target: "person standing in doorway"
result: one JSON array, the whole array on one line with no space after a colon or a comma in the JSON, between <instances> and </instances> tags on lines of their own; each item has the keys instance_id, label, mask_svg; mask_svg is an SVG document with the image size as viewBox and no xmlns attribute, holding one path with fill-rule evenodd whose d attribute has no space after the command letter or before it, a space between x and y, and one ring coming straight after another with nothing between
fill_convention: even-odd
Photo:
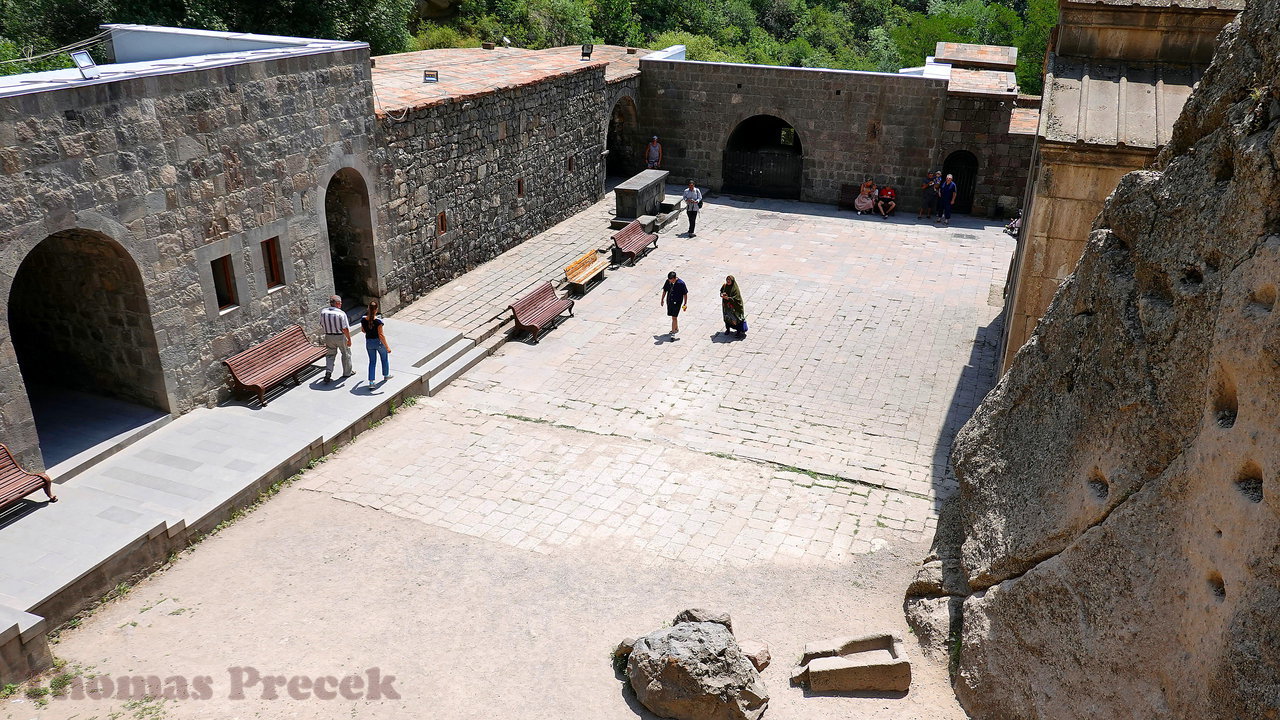
<instances>
[{"instance_id":1,"label":"person standing in doorway","mask_svg":"<svg viewBox=\"0 0 1280 720\"><path fill-rule=\"evenodd\" d=\"M932 218L937 204L938 194L935 171L930 171L920 187L921 197L921 205L918 213L917 220L923 219L927 216Z\"/></svg>"},{"instance_id":2,"label":"person standing in doorway","mask_svg":"<svg viewBox=\"0 0 1280 720\"><path fill-rule=\"evenodd\" d=\"M645 153L646 169L660 169L663 158L663 150L659 140L658 136L653 136L650 143L646 147Z\"/></svg>"},{"instance_id":3,"label":"person standing in doorway","mask_svg":"<svg viewBox=\"0 0 1280 720\"><path fill-rule=\"evenodd\" d=\"M946 174L945 181L940 188L939 209L939 214L944 225L948 225L951 218L953 204L955 203L958 193L958 189L952 174Z\"/></svg>"},{"instance_id":4,"label":"person standing in doorway","mask_svg":"<svg viewBox=\"0 0 1280 720\"><path fill-rule=\"evenodd\" d=\"M678 322L678 315L682 308L687 310L688 289L683 280L679 278L675 270L668 273L667 279L663 286L660 305L665 304L668 315L671 319L671 326L670 335L674 336L679 331Z\"/></svg>"},{"instance_id":5,"label":"person standing in doorway","mask_svg":"<svg viewBox=\"0 0 1280 720\"><path fill-rule=\"evenodd\" d=\"M384 319L379 315L380 306L377 300L371 300L367 309L366 315L361 318L361 328L364 333L369 360L368 371L368 384L373 386L375 379L375 368L380 358L382 368L382 383L393 377L389 371L389 354L391 350L385 337L384 328Z\"/></svg>"},{"instance_id":6,"label":"person standing in doorway","mask_svg":"<svg viewBox=\"0 0 1280 720\"><path fill-rule=\"evenodd\" d=\"M324 378L325 383L331 382L335 363L335 356L341 352L343 374L340 378L344 379L353 375L351 351L351 340L347 315L342 309L342 301L340 295L331 295L329 306L321 310L321 325L324 333L323 342L326 348L326 368Z\"/></svg>"},{"instance_id":7,"label":"person standing in doorway","mask_svg":"<svg viewBox=\"0 0 1280 720\"><path fill-rule=\"evenodd\" d=\"M703 197L702 193L695 185L693 179L689 179L682 196L686 204L686 210L689 223L688 237L696 237L696 225L698 214L703 204Z\"/></svg>"}]
</instances>

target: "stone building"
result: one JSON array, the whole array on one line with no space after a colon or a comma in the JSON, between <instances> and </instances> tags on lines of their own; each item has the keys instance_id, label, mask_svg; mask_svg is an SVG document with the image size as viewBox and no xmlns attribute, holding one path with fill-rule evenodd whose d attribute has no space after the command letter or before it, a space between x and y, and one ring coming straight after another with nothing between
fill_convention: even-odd
<instances>
[{"instance_id":1,"label":"stone building","mask_svg":"<svg viewBox=\"0 0 1280 720\"><path fill-rule=\"evenodd\" d=\"M343 168L356 168L367 176L374 132L367 45L353 43L115 26L111 46L117 63L98 67L97 77L83 78L77 69L0 77L0 294L8 321L0 326L0 438L29 466L44 467L37 432L41 417L63 417L57 409L78 391L102 395L176 414L215 399L227 380L219 360L310 313L331 289L324 218L313 209L325 206L324 189Z\"/></svg>"},{"instance_id":2,"label":"stone building","mask_svg":"<svg viewBox=\"0 0 1280 720\"><path fill-rule=\"evenodd\" d=\"M987 215L1016 206L1021 199L1036 110L1016 108L1018 96L1012 70L1016 60L1015 49L942 43L928 65L897 74L686 61L679 49L647 55L640 60L644 135L663 135L667 168L676 177L692 177L708 189L834 203L845 185L856 185L869 178L898 187L905 208L914 211L918 206L917 183L928 170L949 166L963 189L958 204L963 211Z\"/></svg>"},{"instance_id":3,"label":"stone building","mask_svg":"<svg viewBox=\"0 0 1280 720\"><path fill-rule=\"evenodd\" d=\"M227 375L221 360L296 322L312 329L318 309L335 290L357 308L374 296L393 309L565 218L602 195L610 127L616 145L635 145L636 53L625 48L600 48L589 62L576 48L538 52L512 49L444 51L371 59L365 44L134 26L110 26L113 62L83 76L75 69L0 78L0 292L8 322L0 326L0 439L30 468L54 466L64 455L45 457L52 437L76 432L76 415L63 408L97 397L173 416L227 397ZM629 108L630 123L611 123L615 103ZM423 70L435 71L438 82L423 83Z\"/></svg>"},{"instance_id":4,"label":"stone building","mask_svg":"<svg viewBox=\"0 0 1280 720\"><path fill-rule=\"evenodd\" d=\"M931 167L953 168L961 185L960 211L988 214L1017 204L1034 110L1016 107L1012 48L947 45L919 73L888 74L687 62L680 46L654 55L612 45L535 51L515 48L439 50L371 58L363 43L110 25L112 64L0 78L0 293L8 320L0 330L0 437L29 467L56 467L68 453L51 451L50 438L76 435L79 414L64 411L92 399L113 412L147 407L159 419L225 399L229 381L221 360L295 323L314 330L318 310L335 291L354 312L375 296L390 312L555 224L602 196L608 175L630 176L642 168L640 151L652 133L664 138L666 170L699 178L709 189L835 202L842 189L869 177L898 186L906 209L915 210L917 180Z\"/></svg>"},{"instance_id":5,"label":"stone building","mask_svg":"<svg viewBox=\"0 0 1280 720\"><path fill-rule=\"evenodd\" d=\"M384 236L381 245L392 260L355 289L383 280L378 293L391 308L444 283L582 209L602 195L611 124L616 147L637 148L642 142L633 123L611 123L616 105L627 109L633 118L638 54L625 48L597 47L590 62L582 59L580 47L536 51L500 48L437 50L374 58L373 83L379 101L377 131L381 162L378 173L388 196L377 217ZM423 83L423 71L438 72L439 82Z\"/></svg>"},{"instance_id":6,"label":"stone building","mask_svg":"<svg viewBox=\"0 0 1280 720\"><path fill-rule=\"evenodd\" d=\"M1046 66L1042 112L1034 150L1025 218L1006 293L1006 323L1001 356L1004 367L1030 336L1062 281L1073 271L1083 251L1091 225L1122 175L1148 166L1170 138L1172 127L1191 91L1212 58L1217 34L1243 7L1243 0L1215 0L1181 4L1163 0L1108 0L1104 2L1060 2L1060 20L1050 44Z\"/></svg>"}]
</instances>

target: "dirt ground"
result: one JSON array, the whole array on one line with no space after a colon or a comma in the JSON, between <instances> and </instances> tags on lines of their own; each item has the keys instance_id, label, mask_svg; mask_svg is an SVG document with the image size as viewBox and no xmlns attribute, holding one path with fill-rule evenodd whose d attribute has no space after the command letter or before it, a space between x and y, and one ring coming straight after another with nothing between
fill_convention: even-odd
<instances>
[{"instance_id":1,"label":"dirt ground","mask_svg":"<svg viewBox=\"0 0 1280 720\"><path fill-rule=\"evenodd\" d=\"M648 566L638 553L605 540L543 555L473 539L292 487L232 527L203 543L165 572L149 578L62 638L54 652L71 664L105 676L210 677L211 699L130 702L114 699L55 699L42 709L23 697L1 705L5 718L434 718L617 719L653 717L636 703L613 672L608 655L618 640L660 628L685 606L724 609L732 612L737 637L768 642L774 663L762 674L771 694L768 718L890 719L963 718L945 679L945 668L914 655L912 692L902 698L808 696L786 682L805 641L884 628L906 633L900 598L923 548L912 546L889 547L822 568L788 559L718 572L693 572L677 561ZM261 683L246 688L242 700L231 699L236 675L232 668L256 669L260 675L346 676L377 668L394 679L398 699L292 699L282 687L278 699L263 699Z\"/></svg>"}]
</instances>

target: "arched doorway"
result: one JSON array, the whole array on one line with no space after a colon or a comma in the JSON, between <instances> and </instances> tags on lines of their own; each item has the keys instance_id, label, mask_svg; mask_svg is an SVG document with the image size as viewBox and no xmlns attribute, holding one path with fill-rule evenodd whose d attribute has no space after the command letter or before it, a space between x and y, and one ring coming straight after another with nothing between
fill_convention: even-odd
<instances>
[{"instance_id":1,"label":"arched doorway","mask_svg":"<svg viewBox=\"0 0 1280 720\"><path fill-rule=\"evenodd\" d=\"M343 298L344 309L358 317L369 299L378 296L372 217L367 186L361 174L350 167L336 172L329 182L325 196L325 217L332 265L335 293Z\"/></svg>"},{"instance_id":2,"label":"arched doorway","mask_svg":"<svg viewBox=\"0 0 1280 720\"><path fill-rule=\"evenodd\" d=\"M130 255L115 241L98 232L74 228L49 235L25 256L15 275L8 300L8 318L13 345L31 406L46 467L56 465L102 442L165 415L170 410L156 338L141 274Z\"/></svg>"},{"instance_id":3,"label":"arched doorway","mask_svg":"<svg viewBox=\"0 0 1280 720\"><path fill-rule=\"evenodd\" d=\"M607 158L606 171L609 176L629 177L644 169L641 154L645 139L640 136L637 105L631 96L623 96L614 104L609 123L606 139Z\"/></svg>"},{"instance_id":4,"label":"arched doorway","mask_svg":"<svg viewBox=\"0 0 1280 720\"><path fill-rule=\"evenodd\" d=\"M943 164L943 175L951 174L957 186L957 199L953 207L955 213L968 214L972 212L978 167L978 160L974 154L965 150L958 150L948 155Z\"/></svg>"},{"instance_id":5,"label":"arched doorway","mask_svg":"<svg viewBox=\"0 0 1280 720\"><path fill-rule=\"evenodd\" d=\"M801 195L803 176L803 153L800 137L794 128L784 120L770 115L757 115L742 121L733 131L728 140L723 156L722 180L724 192L779 198L798 199Z\"/></svg>"}]
</instances>

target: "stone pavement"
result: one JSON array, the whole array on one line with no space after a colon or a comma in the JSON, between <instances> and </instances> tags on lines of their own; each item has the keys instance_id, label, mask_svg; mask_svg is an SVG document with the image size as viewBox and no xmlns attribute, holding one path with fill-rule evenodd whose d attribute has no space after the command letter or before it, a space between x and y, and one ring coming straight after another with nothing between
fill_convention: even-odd
<instances>
[{"instance_id":1,"label":"stone pavement","mask_svg":"<svg viewBox=\"0 0 1280 720\"><path fill-rule=\"evenodd\" d=\"M545 280L560 286L564 281L563 269L590 249L602 249L611 245L608 223L613 216L614 198L611 191L599 202L547 231L420 298L395 314L396 319L459 330L467 337L480 342L499 325L498 319L509 317L508 305Z\"/></svg>"},{"instance_id":2,"label":"stone pavement","mask_svg":"<svg viewBox=\"0 0 1280 720\"><path fill-rule=\"evenodd\" d=\"M253 698L164 705L168 717L407 717L625 720L650 717L623 691L606 658L619 638L655 628L685 606L728 609L744 634L771 644L775 661L763 674L773 696L768 716L784 720L914 720L962 717L941 664L917 659L906 697L823 697L787 686L788 667L808 640L882 630L906 633L900 602L935 522L934 500L953 487L944 465L952 434L991 385L999 322L991 286L1002 284L1012 244L997 226L965 221L950 228L859 218L818 205L716 198L706 207L699 238L678 238L681 223L635 268L619 268L577 303L577 312L533 346L514 339L434 397L425 398L329 457L276 498L61 637L59 656L107 675L206 673L225 683L226 667L247 664L281 675L358 672L376 666L402 678L400 701L328 701ZM459 280L451 293L431 294L393 319L462 324L472 311L448 301L468 295L468 305L500 302L516 283L555 277L562 258L605 239L608 200ZM740 342L723 335L715 289L728 271L742 282L752 331ZM688 279L693 295L675 340L657 300L660 282L672 267ZM129 711L127 703L51 702L49 719Z\"/></svg>"},{"instance_id":3,"label":"stone pavement","mask_svg":"<svg viewBox=\"0 0 1280 720\"><path fill-rule=\"evenodd\" d=\"M610 539L671 561L746 563L779 556L831 560L894 537L925 541L934 525L934 500L955 488L946 466L951 437L994 383L993 364L1000 331L996 303L1013 245L997 226L964 219L947 229L906 218L886 221L801 203L720 198L707 205L696 238L682 238L683 219L664 233L657 249L633 267L620 267L577 303L574 316L544 336L538 345L511 341L440 396L379 431L379 453L342 455L307 477L303 486L450 530L544 553L558 546ZM466 328L518 285L555 277L568 259L607 238L611 198L419 301L397 317ZM717 287L727 273L735 274L744 292L751 331L743 342L722 333ZM666 335L668 321L657 300L667 270L676 269L691 287L691 303L676 340ZM373 484L356 474L356 466L370 467L385 481Z\"/></svg>"}]
</instances>

